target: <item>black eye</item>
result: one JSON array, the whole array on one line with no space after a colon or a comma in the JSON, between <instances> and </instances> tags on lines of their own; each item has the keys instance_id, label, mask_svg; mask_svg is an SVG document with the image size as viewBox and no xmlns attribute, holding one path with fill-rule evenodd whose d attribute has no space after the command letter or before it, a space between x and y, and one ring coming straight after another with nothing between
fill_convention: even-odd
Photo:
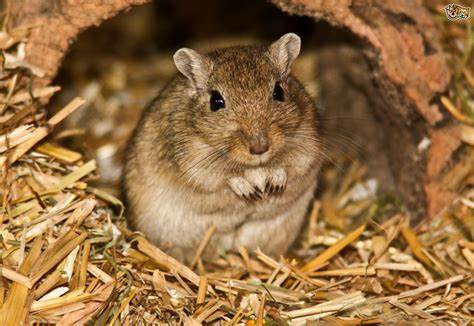
<instances>
[{"instance_id":1,"label":"black eye","mask_svg":"<svg viewBox=\"0 0 474 326\"><path fill-rule=\"evenodd\" d=\"M211 95L210 100L210 107L213 112L217 111L222 108L225 108L225 102L223 98L219 92L215 90L214 90L209 94Z\"/></svg>"},{"instance_id":2,"label":"black eye","mask_svg":"<svg viewBox=\"0 0 474 326\"><path fill-rule=\"evenodd\" d=\"M282 87L281 87L279 82L278 81L275 85L273 92L273 99L277 101L283 102L284 100L284 92Z\"/></svg>"}]
</instances>

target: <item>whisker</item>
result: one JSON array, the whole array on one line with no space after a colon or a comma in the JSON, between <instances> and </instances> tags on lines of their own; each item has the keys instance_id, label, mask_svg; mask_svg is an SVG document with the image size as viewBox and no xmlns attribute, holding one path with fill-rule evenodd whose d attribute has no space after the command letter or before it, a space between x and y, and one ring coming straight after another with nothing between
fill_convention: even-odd
<instances>
[{"instance_id":1,"label":"whisker","mask_svg":"<svg viewBox=\"0 0 474 326\"><path fill-rule=\"evenodd\" d=\"M373 120L373 118L369 117L363 117L345 116L322 116L318 118L321 121L327 121L342 120L355 121L353 120L368 122L372 122Z\"/></svg>"}]
</instances>

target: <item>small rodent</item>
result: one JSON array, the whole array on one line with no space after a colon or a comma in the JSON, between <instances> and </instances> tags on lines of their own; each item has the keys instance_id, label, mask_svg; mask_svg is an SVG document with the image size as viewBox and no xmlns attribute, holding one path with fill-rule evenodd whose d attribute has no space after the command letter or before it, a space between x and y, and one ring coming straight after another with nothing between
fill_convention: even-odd
<instances>
[{"instance_id":1,"label":"small rodent","mask_svg":"<svg viewBox=\"0 0 474 326\"><path fill-rule=\"evenodd\" d=\"M290 68L300 51L301 40L295 33L287 33L267 48L259 46L239 46L220 49L203 55L189 48L181 48L172 56L179 73L173 77L142 115L128 146L125 165L124 186L129 211L128 220L132 227L142 232L154 243L170 248L168 252L180 260L190 262L207 230L214 224L216 229L206 249L207 257L213 257L219 252L244 246L251 251L259 248L267 254L276 255L284 253L297 237L312 200L323 155L323 146L316 105L296 78L290 74Z\"/></svg>"}]
</instances>

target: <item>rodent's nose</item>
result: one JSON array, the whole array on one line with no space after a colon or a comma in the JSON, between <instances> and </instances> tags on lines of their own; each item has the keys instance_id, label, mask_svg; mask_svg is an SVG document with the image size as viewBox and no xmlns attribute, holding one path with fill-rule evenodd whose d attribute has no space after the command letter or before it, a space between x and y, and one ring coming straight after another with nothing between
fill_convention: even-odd
<instances>
[{"instance_id":1,"label":"rodent's nose","mask_svg":"<svg viewBox=\"0 0 474 326\"><path fill-rule=\"evenodd\" d=\"M254 142L250 142L249 148L249 152L253 155L261 155L268 151L269 150L269 146L268 142L256 141L252 141Z\"/></svg>"}]
</instances>

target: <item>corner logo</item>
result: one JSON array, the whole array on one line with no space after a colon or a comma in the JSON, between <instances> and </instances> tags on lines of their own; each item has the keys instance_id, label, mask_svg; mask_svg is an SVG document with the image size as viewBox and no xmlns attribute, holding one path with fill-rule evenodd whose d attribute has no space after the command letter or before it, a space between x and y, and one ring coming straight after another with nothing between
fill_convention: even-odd
<instances>
[{"instance_id":1,"label":"corner logo","mask_svg":"<svg viewBox=\"0 0 474 326\"><path fill-rule=\"evenodd\" d=\"M470 12L471 8L469 7L464 7L460 5L456 4L453 3L446 6L444 8L446 16L449 20L464 20L469 18L470 16Z\"/></svg>"}]
</instances>

